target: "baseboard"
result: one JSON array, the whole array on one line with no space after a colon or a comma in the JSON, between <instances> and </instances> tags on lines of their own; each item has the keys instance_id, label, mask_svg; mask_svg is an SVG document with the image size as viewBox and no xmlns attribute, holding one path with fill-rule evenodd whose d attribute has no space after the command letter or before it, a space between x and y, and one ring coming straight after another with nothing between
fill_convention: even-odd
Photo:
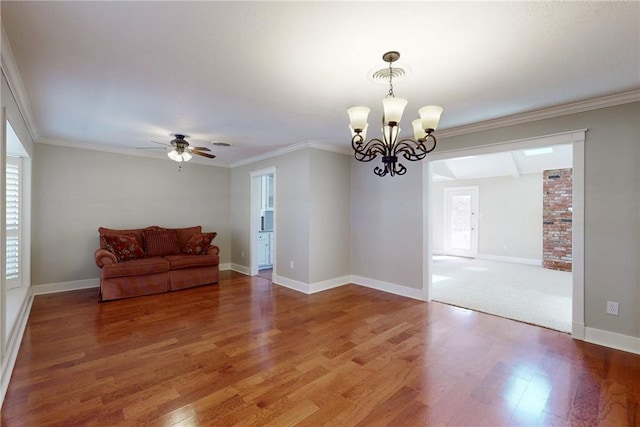
<instances>
[{"instance_id":1,"label":"baseboard","mask_svg":"<svg viewBox=\"0 0 640 427\"><path fill-rule=\"evenodd\" d=\"M421 289L417 289L377 280L358 276L351 276L351 283L359 285L402 296L423 301L427 300L425 292Z\"/></svg>"},{"instance_id":2,"label":"baseboard","mask_svg":"<svg viewBox=\"0 0 640 427\"><path fill-rule=\"evenodd\" d=\"M1 407L5 397L18 354L33 302L34 297L32 290L23 303L17 318L15 327L12 330L7 342L6 353L1 367L0 394L0 407Z\"/></svg>"},{"instance_id":3,"label":"baseboard","mask_svg":"<svg viewBox=\"0 0 640 427\"><path fill-rule=\"evenodd\" d=\"M229 268L226 269L238 272L246 275L250 275L250 268L245 266L233 263L229 263ZM222 268L219 269L223 270Z\"/></svg>"},{"instance_id":4,"label":"baseboard","mask_svg":"<svg viewBox=\"0 0 640 427\"><path fill-rule=\"evenodd\" d=\"M637 354L640 354L640 338L592 328L586 327L585 330L585 341L591 343L624 351Z\"/></svg>"},{"instance_id":5,"label":"baseboard","mask_svg":"<svg viewBox=\"0 0 640 427\"><path fill-rule=\"evenodd\" d=\"M351 283L351 276L344 276L322 281L309 284L310 293L314 293L342 286Z\"/></svg>"},{"instance_id":6,"label":"baseboard","mask_svg":"<svg viewBox=\"0 0 640 427\"><path fill-rule=\"evenodd\" d=\"M538 259L523 258L517 257L504 256L484 254L479 254L477 257L478 259L495 261L504 262L525 264L538 266L542 266L542 260Z\"/></svg>"},{"instance_id":7,"label":"baseboard","mask_svg":"<svg viewBox=\"0 0 640 427\"><path fill-rule=\"evenodd\" d=\"M291 289L307 294L312 294L334 288L351 283L351 276L344 276L318 282L310 283L305 283L277 275L273 277L273 283Z\"/></svg>"},{"instance_id":8,"label":"baseboard","mask_svg":"<svg viewBox=\"0 0 640 427\"><path fill-rule=\"evenodd\" d=\"M581 340L585 340L585 324L581 322L577 322L573 321L572 324L572 331L571 333L573 338L576 339Z\"/></svg>"},{"instance_id":9,"label":"baseboard","mask_svg":"<svg viewBox=\"0 0 640 427\"><path fill-rule=\"evenodd\" d=\"M219 266L219 270L221 271L228 270L232 270L232 264L230 263L220 263Z\"/></svg>"},{"instance_id":10,"label":"baseboard","mask_svg":"<svg viewBox=\"0 0 640 427\"><path fill-rule=\"evenodd\" d=\"M37 285L32 286L32 291L33 295L40 295L53 293L70 291L91 288L98 288L100 283L100 278L94 278L92 279L87 279L65 282Z\"/></svg>"},{"instance_id":11,"label":"baseboard","mask_svg":"<svg viewBox=\"0 0 640 427\"><path fill-rule=\"evenodd\" d=\"M274 275L272 279L272 283L281 286L307 294L311 294L309 284L291 279L278 275Z\"/></svg>"}]
</instances>

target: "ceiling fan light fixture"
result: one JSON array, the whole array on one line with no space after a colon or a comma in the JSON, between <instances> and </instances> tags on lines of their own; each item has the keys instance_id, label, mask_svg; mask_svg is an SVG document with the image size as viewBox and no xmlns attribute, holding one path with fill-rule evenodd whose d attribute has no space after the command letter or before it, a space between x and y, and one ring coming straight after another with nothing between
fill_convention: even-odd
<instances>
[{"instance_id":1,"label":"ceiling fan light fixture","mask_svg":"<svg viewBox=\"0 0 640 427\"><path fill-rule=\"evenodd\" d=\"M171 150L171 151L167 153L168 157L172 160L176 161L177 162L181 162L182 160L182 156L178 154L175 150Z\"/></svg>"}]
</instances>

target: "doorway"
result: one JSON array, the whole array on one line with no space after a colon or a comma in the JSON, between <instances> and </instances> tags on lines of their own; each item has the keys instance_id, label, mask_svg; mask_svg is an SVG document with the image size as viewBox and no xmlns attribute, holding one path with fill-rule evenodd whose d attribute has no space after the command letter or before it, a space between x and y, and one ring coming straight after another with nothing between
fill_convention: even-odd
<instances>
[{"instance_id":1,"label":"doorway","mask_svg":"<svg viewBox=\"0 0 640 427\"><path fill-rule=\"evenodd\" d=\"M444 180L452 178L455 173L447 167L443 170L442 165L438 165L438 160L451 160L456 159L461 162L476 156L501 153L506 157L511 157L516 161L510 163L511 175L518 177L519 171L518 155L514 155L514 150L521 150L520 155L524 156L547 151L538 149L551 146L566 145L572 154L573 186L572 263L573 267L569 283L569 321L571 334L578 339L584 339L584 166L584 145L586 129L502 143L491 144L479 147L441 152L431 156L424 169L425 189L424 203L426 213L424 222L425 238L425 271L423 287L426 300L433 299L433 285L444 278L434 275L434 261L434 255L445 253L443 246L438 246L438 241L433 237L445 232L444 227L437 224L445 215L438 217L431 211L435 199L440 198L444 204L442 193L438 197L433 180L439 177ZM483 244L480 243L479 252L483 262L487 262L483 256ZM518 219L518 214L510 213L508 219ZM511 250L511 246L507 247L502 243L498 249ZM470 185L469 181L459 183L463 185ZM481 237L489 231L485 230L480 233ZM477 266L473 266L472 270L479 271ZM500 166L494 163L492 170ZM481 218L484 214L478 213L477 217ZM484 202L480 201L481 209Z\"/></svg>"},{"instance_id":2,"label":"doorway","mask_svg":"<svg viewBox=\"0 0 640 427\"><path fill-rule=\"evenodd\" d=\"M250 263L252 276L258 276L271 280L275 270L276 226L276 175L275 168L270 168L251 173L251 217L250 238L251 252Z\"/></svg>"},{"instance_id":3,"label":"doorway","mask_svg":"<svg viewBox=\"0 0 640 427\"><path fill-rule=\"evenodd\" d=\"M471 186L469 187L457 187L445 188L445 246L447 254L464 257L475 258L478 253L478 223L477 219L478 205L478 186Z\"/></svg>"}]
</instances>

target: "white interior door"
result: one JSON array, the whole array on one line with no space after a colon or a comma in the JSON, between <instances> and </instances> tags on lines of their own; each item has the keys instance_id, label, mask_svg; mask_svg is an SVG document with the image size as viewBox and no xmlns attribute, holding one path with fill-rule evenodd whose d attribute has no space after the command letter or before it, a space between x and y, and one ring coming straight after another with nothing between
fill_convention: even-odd
<instances>
[{"instance_id":1,"label":"white interior door","mask_svg":"<svg viewBox=\"0 0 640 427\"><path fill-rule=\"evenodd\" d=\"M445 189L445 201L446 205L445 214L445 246L447 254L457 256L470 257L475 258L478 254L478 187L452 187Z\"/></svg>"}]
</instances>

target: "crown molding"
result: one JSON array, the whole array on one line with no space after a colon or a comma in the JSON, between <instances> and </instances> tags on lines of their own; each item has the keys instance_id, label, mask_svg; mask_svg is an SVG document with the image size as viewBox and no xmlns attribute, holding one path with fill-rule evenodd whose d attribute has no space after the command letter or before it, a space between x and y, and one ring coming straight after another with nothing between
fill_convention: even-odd
<instances>
[{"instance_id":1,"label":"crown molding","mask_svg":"<svg viewBox=\"0 0 640 427\"><path fill-rule=\"evenodd\" d=\"M285 154L303 149L311 148L348 155L352 154L352 152L343 148L330 145L314 141L304 141L299 143L288 146L262 154L246 159L235 162L230 165L231 168L239 167Z\"/></svg>"},{"instance_id":2,"label":"crown molding","mask_svg":"<svg viewBox=\"0 0 640 427\"><path fill-rule=\"evenodd\" d=\"M438 138L444 138L457 136L514 125L526 123L572 114L578 113L640 101L640 89L577 102L519 114L462 126L445 129L438 131Z\"/></svg>"},{"instance_id":3,"label":"crown molding","mask_svg":"<svg viewBox=\"0 0 640 427\"><path fill-rule=\"evenodd\" d=\"M167 158L164 151L151 152L150 150L141 150L93 144L82 142L72 141L50 138L40 138L36 143L72 148L91 150L114 154L129 155L141 157L152 158L162 160L166 160ZM224 167L228 168L229 165L213 160L209 160L201 159L197 156L193 156L189 163L195 163L209 166Z\"/></svg>"},{"instance_id":4,"label":"crown molding","mask_svg":"<svg viewBox=\"0 0 640 427\"><path fill-rule=\"evenodd\" d=\"M6 79L11 92L18 106L18 110L22 116L31 138L35 143L39 138L39 133L37 129L32 111L17 64L3 26L2 27L0 22L1 32L1 41L2 45L0 52L2 71Z\"/></svg>"}]
</instances>

